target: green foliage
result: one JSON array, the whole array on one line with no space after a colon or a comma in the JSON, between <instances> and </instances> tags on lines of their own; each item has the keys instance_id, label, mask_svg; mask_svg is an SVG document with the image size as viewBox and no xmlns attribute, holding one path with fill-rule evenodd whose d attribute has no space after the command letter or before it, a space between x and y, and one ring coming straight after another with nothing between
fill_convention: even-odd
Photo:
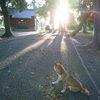
<instances>
[{"instance_id":1,"label":"green foliage","mask_svg":"<svg viewBox=\"0 0 100 100\"><path fill-rule=\"evenodd\" d=\"M40 15L41 16L46 17L47 15L48 10L46 5L43 6L36 9L36 13Z\"/></svg>"},{"instance_id":2,"label":"green foliage","mask_svg":"<svg viewBox=\"0 0 100 100\"><path fill-rule=\"evenodd\" d=\"M38 7L36 11L36 14L37 12L40 16L44 16L43 17L47 15L47 12L50 12L56 8L60 0L45 0L45 3L42 7Z\"/></svg>"},{"instance_id":3,"label":"green foliage","mask_svg":"<svg viewBox=\"0 0 100 100\"><path fill-rule=\"evenodd\" d=\"M24 0L10 0L10 2L12 5L12 7L17 8L15 9L21 11L26 8L27 8L27 2Z\"/></svg>"},{"instance_id":4,"label":"green foliage","mask_svg":"<svg viewBox=\"0 0 100 100\"><path fill-rule=\"evenodd\" d=\"M0 5L3 11L1 13L5 10L3 9L7 9L9 5L9 4L14 8L17 10L21 11L25 9L26 7L27 9L27 4L26 0L0 0Z\"/></svg>"},{"instance_id":5,"label":"green foliage","mask_svg":"<svg viewBox=\"0 0 100 100\"><path fill-rule=\"evenodd\" d=\"M78 4L80 0L64 0L68 2L69 5L70 3L70 7L73 8L77 8Z\"/></svg>"},{"instance_id":6,"label":"green foliage","mask_svg":"<svg viewBox=\"0 0 100 100\"><path fill-rule=\"evenodd\" d=\"M41 7L39 7L36 9L36 13L37 13L41 16L46 16L47 12L51 12L55 9L57 8L57 7L61 1L61 0L45 0L45 4ZM78 4L80 0L62 0L64 2L69 4L71 8L77 8ZM36 2L37 1L35 1L35 2ZM33 0L33 1L34 1L34 0Z\"/></svg>"},{"instance_id":7,"label":"green foliage","mask_svg":"<svg viewBox=\"0 0 100 100\"><path fill-rule=\"evenodd\" d=\"M1 36L4 37L9 37L13 36L10 25L10 22L8 10L9 4L14 8L18 9L17 10L21 11L27 7L27 4L25 0L0 0L0 4L2 12L0 13L2 13L4 17L5 31L5 33Z\"/></svg>"},{"instance_id":8,"label":"green foliage","mask_svg":"<svg viewBox=\"0 0 100 100\"><path fill-rule=\"evenodd\" d=\"M48 8L49 12L50 11L54 9L58 6L60 0L46 0L46 4Z\"/></svg>"}]
</instances>

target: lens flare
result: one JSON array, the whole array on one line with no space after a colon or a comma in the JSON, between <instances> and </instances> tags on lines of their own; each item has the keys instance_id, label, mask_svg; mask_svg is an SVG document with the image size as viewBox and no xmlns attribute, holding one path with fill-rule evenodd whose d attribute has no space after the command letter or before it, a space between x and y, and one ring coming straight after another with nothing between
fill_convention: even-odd
<instances>
[{"instance_id":1,"label":"lens flare","mask_svg":"<svg viewBox=\"0 0 100 100\"><path fill-rule=\"evenodd\" d=\"M66 22L67 24L67 22L69 19L69 14L68 16L69 9L69 5L66 3L62 3L64 2L60 3L60 4L57 9L55 15L55 23L54 21L55 25L55 28L58 28L59 23L60 24L64 25Z\"/></svg>"}]
</instances>

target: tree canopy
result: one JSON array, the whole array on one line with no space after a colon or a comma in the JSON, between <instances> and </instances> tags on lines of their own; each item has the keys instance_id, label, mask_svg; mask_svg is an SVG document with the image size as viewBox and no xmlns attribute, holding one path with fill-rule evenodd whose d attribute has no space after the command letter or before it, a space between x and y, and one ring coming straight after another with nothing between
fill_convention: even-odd
<instances>
[{"instance_id":1,"label":"tree canopy","mask_svg":"<svg viewBox=\"0 0 100 100\"><path fill-rule=\"evenodd\" d=\"M38 6L36 11L40 16L44 16L48 13L46 12L51 12L59 6L59 5L62 1L70 5L70 8L76 8L78 6L78 2L81 0L44 0L45 2L45 4L39 7ZM33 0L33 1L34 1L35 0Z\"/></svg>"},{"instance_id":2,"label":"tree canopy","mask_svg":"<svg viewBox=\"0 0 100 100\"><path fill-rule=\"evenodd\" d=\"M21 11L22 10L26 8L27 6L27 2L24 0L0 0L0 6L3 6L7 7L12 6L13 8L17 8L16 9Z\"/></svg>"},{"instance_id":3,"label":"tree canopy","mask_svg":"<svg viewBox=\"0 0 100 100\"><path fill-rule=\"evenodd\" d=\"M27 7L27 4L25 0L0 0L0 6L2 11L0 12L2 13L4 17L5 31L5 32L2 37L7 37L12 36L12 34L10 24L9 13L8 9L10 6L16 9L17 10L21 11Z\"/></svg>"}]
</instances>

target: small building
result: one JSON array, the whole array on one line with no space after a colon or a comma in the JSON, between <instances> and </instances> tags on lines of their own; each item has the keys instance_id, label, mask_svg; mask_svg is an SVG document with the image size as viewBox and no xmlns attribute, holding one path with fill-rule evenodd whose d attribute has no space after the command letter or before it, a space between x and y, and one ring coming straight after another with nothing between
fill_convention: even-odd
<instances>
[{"instance_id":1,"label":"small building","mask_svg":"<svg viewBox=\"0 0 100 100\"><path fill-rule=\"evenodd\" d=\"M35 14L33 9L25 9L25 10L21 12L15 11L13 11L10 15L10 21L12 29L30 29L34 30L35 28Z\"/></svg>"}]
</instances>

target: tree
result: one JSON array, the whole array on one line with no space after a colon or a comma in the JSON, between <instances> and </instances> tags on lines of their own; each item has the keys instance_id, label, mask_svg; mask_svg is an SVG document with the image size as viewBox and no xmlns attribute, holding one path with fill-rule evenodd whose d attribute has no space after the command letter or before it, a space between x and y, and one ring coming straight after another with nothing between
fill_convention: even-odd
<instances>
[{"instance_id":1,"label":"tree","mask_svg":"<svg viewBox=\"0 0 100 100\"><path fill-rule=\"evenodd\" d=\"M94 17L94 22L95 26L94 35L93 39L91 43L85 46L85 48L96 49L100 49L100 0L93 0L93 5L94 9L93 13Z\"/></svg>"},{"instance_id":2,"label":"tree","mask_svg":"<svg viewBox=\"0 0 100 100\"><path fill-rule=\"evenodd\" d=\"M92 12L85 12L85 13L81 15L79 19L80 21L79 25L77 26L76 30L74 30L71 34L72 37L76 35L82 28L82 27L86 22L86 20L90 17L91 13Z\"/></svg>"},{"instance_id":3,"label":"tree","mask_svg":"<svg viewBox=\"0 0 100 100\"><path fill-rule=\"evenodd\" d=\"M65 4L69 4L70 5L70 8L76 8L79 0L44 0L45 1L45 4L42 6L38 8L37 8L37 12L40 16L43 16L43 17L47 15L47 12L50 12L50 22L52 26L52 29L55 29L53 27L54 26L54 14L55 14L55 10L61 2L64 2ZM67 11L65 10L65 11ZM66 5L67 6L67 5ZM65 13L66 13L66 12Z\"/></svg>"},{"instance_id":4,"label":"tree","mask_svg":"<svg viewBox=\"0 0 100 100\"><path fill-rule=\"evenodd\" d=\"M71 33L71 36L75 36L82 28L83 26L83 32L86 32L86 22L89 17L90 17L92 12L90 12L90 11L92 7L91 8L92 4L91 6L92 0L90 3L90 0L89 1L87 0L83 0L79 2L79 6L77 8L80 10L78 11L82 13L81 14L78 19L79 19L80 22L76 29ZM89 7L89 8L88 9L88 7Z\"/></svg>"},{"instance_id":5,"label":"tree","mask_svg":"<svg viewBox=\"0 0 100 100\"><path fill-rule=\"evenodd\" d=\"M25 0L0 0L0 4L2 12L1 10L1 14L2 13L4 17L5 31L5 33L1 36L4 37L8 37L13 36L11 29L9 15L9 11L8 10L9 4L11 4L13 8L17 8L15 9L21 11L27 7L27 4Z\"/></svg>"},{"instance_id":6,"label":"tree","mask_svg":"<svg viewBox=\"0 0 100 100\"><path fill-rule=\"evenodd\" d=\"M38 7L36 12L41 16L43 17L47 17L48 12L50 12L50 22L52 26L52 30L54 30L54 19L55 9L57 8L58 4L60 1L61 0L45 0L45 4L42 6Z\"/></svg>"},{"instance_id":7,"label":"tree","mask_svg":"<svg viewBox=\"0 0 100 100\"><path fill-rule=\"evenodd\" d=\"M81 47L88 49L100 50L100 0L91 0L93 3L93 11L90 11L90 13L93 13L94 19L94 28L95 26L94 30L95 28L94 33L93 40L88 44Z\"/></svg>"}]
</instances>

